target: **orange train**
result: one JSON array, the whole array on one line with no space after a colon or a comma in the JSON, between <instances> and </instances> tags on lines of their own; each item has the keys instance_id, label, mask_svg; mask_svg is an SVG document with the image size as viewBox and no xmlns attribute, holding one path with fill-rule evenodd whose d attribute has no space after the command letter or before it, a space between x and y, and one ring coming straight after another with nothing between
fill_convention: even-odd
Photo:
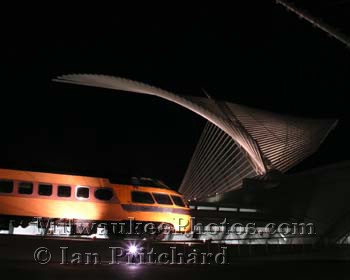
<instances>
[{"instance_id":1,"label":"orange train","mask_svg":"<svg viewBox=\"0 0 350 280\"><path fill-rule=\"evenodd\" d=\"M123 222L131 220L142 223L167 224L176 232L189 232L191 219L188 207L179 193L170 189L160 181L144 178L132 178L129 184L116 184L105 178L101 178L81 176L4 169L0 169L0 224L1 228L8 226L10 220L24 223L26 225L35 218L39 217L53 221L73 220L88 223Z\"/></svg>"}]
</instances>

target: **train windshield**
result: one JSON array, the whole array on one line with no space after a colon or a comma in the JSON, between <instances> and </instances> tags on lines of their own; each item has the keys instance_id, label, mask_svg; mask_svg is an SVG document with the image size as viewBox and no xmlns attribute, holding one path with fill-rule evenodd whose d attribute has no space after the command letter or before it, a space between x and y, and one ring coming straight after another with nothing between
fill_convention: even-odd
<instances>
[{"instance_id":1,"label":"train windshield","mask_svg":"<svg viewBox=\"0 0 350 280\"><path fill-rule=\"evenodd\" d=\"M171 197L173 201L175 204L176 205L182 207L186 207L185 203L184 202L180 196L178 196L172 195Z\"/></svg>"}]
</instances>

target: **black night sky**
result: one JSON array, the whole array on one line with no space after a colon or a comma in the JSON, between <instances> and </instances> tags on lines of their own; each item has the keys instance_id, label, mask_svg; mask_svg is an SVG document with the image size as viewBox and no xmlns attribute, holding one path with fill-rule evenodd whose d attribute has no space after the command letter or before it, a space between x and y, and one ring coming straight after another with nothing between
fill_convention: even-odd
<instances>
[{"instance_id":1,"label":"black night sky","mask_svg":"<svg viewBox=\"0 0 350 280\"><path fill-rule=\"evenodd\" d=\"M205 122L198 116L174 104L151 97L69 85L55 84L50 80L59 74L78 73L92 73L111 74L138 80L183 94L203 96L201 88L205 89L215 98L279 112L314 117L337 118L341 121L318 152L293 171L298 171L350 158L350 150L347 137L350 126L350 113L348 109L350 53L344 46L272 1L235 1L234 4L187 6L163 5L159 6L121 5L93 7L86 5L74 9L69 6L51 7L45 12L29 12L25 7L5 12L2 26L1 93L1 108L0 167L100 176L139 175L159 178L175 187L179 185ZM350 6L340 3L336 13L331 13L326 1L308 1L307 9L346 32L350 25L346 20ZM303 1L293 1L299 5Z\"/></svg>"}]
</instances>

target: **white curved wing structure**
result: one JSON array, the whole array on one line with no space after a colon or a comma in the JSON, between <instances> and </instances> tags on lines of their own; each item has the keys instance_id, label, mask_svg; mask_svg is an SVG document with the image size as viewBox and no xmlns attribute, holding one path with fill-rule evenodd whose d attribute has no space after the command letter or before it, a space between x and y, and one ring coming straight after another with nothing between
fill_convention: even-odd
<instances>
[{"instance_id":1,"label":"white curved wing structure","mask_svg":"<svg viewBox=\"0 0 350 280\"><path fill-rule=\"evenodd\" d=\"M202 106L194 97L184 96L178 95L165 90L142 83L117 77L103 75L85 74L72 74L70 75L65 75L58 77L55 81L74 84L97 87L144 94L156 96L178 104L200 115L223 130L233 138L241 146L245 149L252 162L256 167L258 173L263 174L267 171L262 159L258 148L254 140L238 125L232 125L230 120L222 116L219 108L216 108L217 112L211 110ZM203 100L207 100L204 97Z\"/></svg>"},{"instance_id":2,"label":"white curved wing structure","mask_svg":"<svg viewBox=\"0 0 350 280\"><path fill-rule=\"evenodd\" d=\"M337 121L331 120L318 120L292 117L263 111L227 102L206 98L179 95L168 91L139 82L112 76L89 74L72 74L58 77L55 81L88 86L97 87L157 96L180 105L202 116L212 124L207 127L202 137L208 137L209 129L216 132L216 136L210 135L212 143L208 139L206 144L197 147L180 189L187 199L195 198L202 199L238 188L244 178L265 174L270 170L277 170L284 172L298 163L316 151L331 129L335 127ZM205 172L211 166L221 166L221 177L213 181L213 176L209 176L210 172ZM195 164L194 160L200 160L198 153L202 153L211 149L211 157L201 159L205 162ZM231 159L231 163L222 160L215 164L213 163L215 152L218 159L224 154L228 154ZM216 142L215 151L209 146ZM220 142L219 139L226 139L226 144ZM222 152L228 146L232 148L228 151ZM193 185L193 177L197 183Z\"/></svg>"}]
</instances>

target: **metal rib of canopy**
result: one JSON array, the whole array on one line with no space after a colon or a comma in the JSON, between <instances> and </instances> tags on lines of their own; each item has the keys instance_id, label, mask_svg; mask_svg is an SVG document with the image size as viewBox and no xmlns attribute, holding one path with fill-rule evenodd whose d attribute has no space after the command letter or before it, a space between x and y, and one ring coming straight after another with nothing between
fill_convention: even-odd
<instances>
[{"instance_id":1,"label":"metal rib of canopy","mask_svg":"<svg viewBox=\"0 0 350 280\"><path fill-rule=\"evenodd\" d=\"M257 173L247 159L244 150L240 148L230 136L219 128L211 123L207 122L195 150L180 187L179 191L189 200L205 200L209 202L215 202L221 198L224 193L241 187L243 178L248 178L255 177Z\"/></svg>"},{"instance_id":2,"label":"metal rib of canopy","mask_svg":"<svg viewBox=\"0 0 350 280\"><path fill-rule=\"evenodd\" d=\"M319 120L285 116L214 99L180 95L142 83L113 76L86 74L72 74L58 77L55 81L138 93L156 96L178 104L202 116L208 121L186 173L180 189L187 199L197 198L199 200L230 191L239 187L244 178L267 174L271 170L286 171L316 151L327 135L337 122L333 120Z\"/></svg>"}]
</instances>

